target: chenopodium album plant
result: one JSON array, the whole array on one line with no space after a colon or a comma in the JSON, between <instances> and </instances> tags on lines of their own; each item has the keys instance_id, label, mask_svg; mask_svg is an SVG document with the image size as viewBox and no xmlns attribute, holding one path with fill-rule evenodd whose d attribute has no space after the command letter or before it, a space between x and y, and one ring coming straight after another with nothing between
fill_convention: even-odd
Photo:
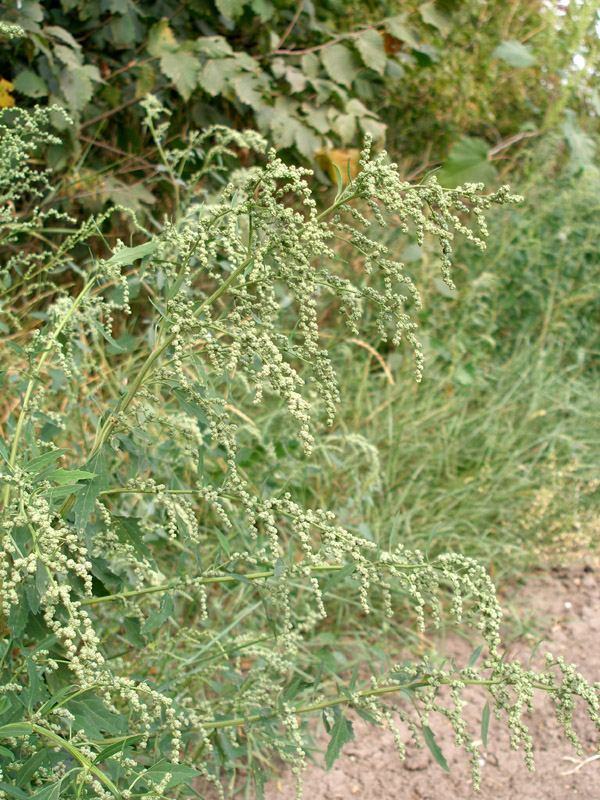
<instances>
[{"instance_id":1,"label":"chenopodium album plant","mask_svg":"<svg viewBox=\"0 0 600 800\"><path fill-rule=\"evenodd\" d=\"M241 769L262 797L269 753L278 754L296 774L298 798L309 740L301 721L321 713L331 737L324 760L329 768L353 733L348 708L374 723L388 725L404 758L402 726L409 728L417 747L427 745L440 765L448 768L434 736L436 714L448 718L471 763L475 785L480 778L477 746L461 715L461 692L468 683L488 687L490 700L482 711L481 737L485 743L491 712L508 723L514 745L532 768L532 741L523 717L537 689L547 693L568 738L580 748L571 724L576 697L583 698L595 723L599 722L598 690L561 659L547 656L547 668L538 674L502 657L498 631L501 612L487 572L474 561L451 552L432 558L399 545L390 552L340 526L327 509L305 509L267 473L277 448L261 428L261 408L283 402L305 453L310 454L319 421L332 422L340 389L319 335L319 315L326 306L343 313L350 333L358 333L366 303L376 309L377 336L412 345L419 380L423 358L407 306L420 304L417 290L402 267L369 232L391 218L405 230L437 238L448 283L453 236L459 231L483 248L486 208L516 200L507 187L486 195L479 184L444 190L432 179L416 186L402 181L384 153L373 155L366 141L357 177L340 184L332 205L320 212L310 189L310 171L285 165L258 135L217 128L193 136L179 152L164 149L164 112L151 97L146 100L147 121L179 199L179 215L134 246L117 243L110 253L101 238L102 220L90 220L48 251L44 179L22 167L44 133L44 112L7 111L2 124L2 203L3 290L14 306L4 318L2 484L0 756L2 797L140 798L224 796L223 778ZM447 613L482 632L486 654L480 664L436 668L427 662L385 664L366 678L337 671L320 639L335 585L356 600L378 631L383 616L394 617L401 598L409 596L419 625ZM344 276L344 251L355 252L364 260L364 281ZM257 165L245 170L230 167L240 147L255 151ZM464 220L475 217L475 233ZM449 686L449 702L438 690Z\"/></svg>"}]
</instances>

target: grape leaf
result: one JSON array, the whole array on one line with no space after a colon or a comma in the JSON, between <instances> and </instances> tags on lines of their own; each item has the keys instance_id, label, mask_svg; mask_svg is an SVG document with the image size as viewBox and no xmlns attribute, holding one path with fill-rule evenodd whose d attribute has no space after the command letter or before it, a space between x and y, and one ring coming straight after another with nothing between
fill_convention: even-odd
<instances>
[{"instance_id":1,"label":"grape leaf","mask_svg":"<svg viewBox=\"0 0 600 800\"><path fill-rule=\"evenodd\" d=\"M384 48L384 43L382 35L375 30L371 29L360 35L354 44L358 50L365 65L380 74L384 73L387 61L387 57Z\"/></svg>"},{"instance_id":2,"label":"grape leaf","mask_svg":"<svg viewBox=\"0 0 600 800\"><path fill-rule=\"evenodd\" d=\"M344 85L350 87L358 73L359 69L358 65L350 49L342 44L336 44L329 47L324 48L321 53L321 60L327 72L333 81Z\"/></svg>"},{"instance_id":3,"label":"grape leaf","mask_svg":"<svg viewBox=\"0 0 600 800\"><path fill-rule=\"evenodd\" d=\"M246 0L215 0L215 3L220 13L227 19L234 19L240 16L246 3Z\"/></svg>"},{"instance_id":4,"label":"grape leaf","mask_svg":"<svg viewBox=\"0 0 600 800\"><path fill-rule=\"evenodd\" d=\"M170 79L181 96L187 101L198 84L198 79L201 66L199 61L193 54L180 48L177 52L166 52L161 56L160 61L162 72Z\"/></svg>"},{"instance_id":5,"label":"grape leaf","mask_svg":"<svg viewBox=\"0 0 600 800\"><path fill-rule=\"evenodd\" d=\"M448 14L437 7L435 2L426 2L419 7L419 13L423 22L436 28L442 37L446 38L452 27L452 21Z\"/></svg>"},{"instance_id":6,"label":"grape leaf","mask_svg":"<svg viewBox=\"0 0 600 800\"><path fill-rule=\"evenodd\" d=\"M46 83L40 76L29 70L24 70L17 75L13 82L15 90L29 97L38 98L48 95L48 87Z\"/></svg>"},{"instance_id":7,"label":"grape leaf","mask_svg":"<svg viewBox=\"0 0 600 800\"><path fill-rule=\"evenodd\" d=\"M437 175L440 185L452 188L467 182L474 182L493 183L497 175L497 171L493 164L488 160L488 145L483 139L470 137L464 137L453 145L449 156L441 171Z\"/></svg>"}]
</instances>

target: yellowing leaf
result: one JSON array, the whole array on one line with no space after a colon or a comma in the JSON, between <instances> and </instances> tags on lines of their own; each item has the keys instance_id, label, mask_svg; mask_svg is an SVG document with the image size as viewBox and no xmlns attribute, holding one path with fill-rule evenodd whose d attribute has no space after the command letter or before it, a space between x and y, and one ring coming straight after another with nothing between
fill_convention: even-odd
<instances>
[{"instance_id":1,"label":"yellowing leaf","mask_svg":"<svg viewBox=\"0 0 600 800\"><path fill-rule=\"evenodd\" d=\"M342 181L344 185L348 184L350 180L349 173L353 179L358 174L360 153L358 149L353 148L345 149L334 148L326 150L322 150L316 153L316 158L321 168L325 170L333 182L337 182L338 173L336 167L339 171Z\"/></svg>"},{"instance_id":2,"label":"yellowing leaf","mask_svg":"<svg viewBox=\"0 0 600 800\"><path fill-rule=\"evenodd\" d=\"M0 78L0 108L7 108L11 107L15 105L15 100L11 93L14 89L14 85L9 81L5 80L4 78Z\"/></svg>"},{"instance_id":3,"label":"yellowing leaf","mask_svg":"<svg viewBox=\"0 0 600 800\"><path fill-rule=\"evenodd\" d=\"M166 19L162 19L151 28L148 38L147 49L150 54L155 57L159 57L167 53L172 53L176 51L178 47L178 43L173 32L170 27Z\"/></svg>"}]
</instances>

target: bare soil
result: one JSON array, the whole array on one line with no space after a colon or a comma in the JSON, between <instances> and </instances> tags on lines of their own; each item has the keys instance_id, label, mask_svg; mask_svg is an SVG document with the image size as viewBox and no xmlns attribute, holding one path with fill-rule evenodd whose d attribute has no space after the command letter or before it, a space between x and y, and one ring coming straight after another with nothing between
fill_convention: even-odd
<instances>
[{"instance_id":1,"label":"bare soil","mask_svg":"<svg viewBox=\"0 0 600 800\"><path fill-rule=\"evenodd\" d=\"M305 775L303 796L308 800L505 800L563 800L573 798L600 800L600 757L598 753L598 734L581 707L576 710L576 726L585 750L584 758L580 759L562 734L543 698L538 696L533 713L528 716L527 724L534 739L535 773L528 773L521 754L511 751L508 730L492 716L486 750L479 740L480 760L483 774L480 793L473 790L466 754L453 746L453 732L443 717L432 717L430 723L450 768L450 773L444 772L434 761L429 751L412 749L407 733L408 756L403 763L399 761L390 731L369 725L355 715L353 719L355 739L344 747L342 756L327 773L323 766L323 756L319 752ZM543 639L536 653L551 652L577 664L580 672L591 682L600 680L600 572L597 565L588 564L534 576L524 585L503 595L502 602L513 612L512 643L507 657L528 664L533 644ZM479 736L485 694L477 687L469 687L464 697L469 703L462 712L475 738ZM436 644L439 652L454 657L457 664L465 664L475 645L451 633ZM281 777L267 784L266 800L292 800L295 795L292 777L283 771ZM318 739L324 751L328 738L324 732ZM541 655L536 654L532 664L542 664Z\"/></svg>"}]
</instances>

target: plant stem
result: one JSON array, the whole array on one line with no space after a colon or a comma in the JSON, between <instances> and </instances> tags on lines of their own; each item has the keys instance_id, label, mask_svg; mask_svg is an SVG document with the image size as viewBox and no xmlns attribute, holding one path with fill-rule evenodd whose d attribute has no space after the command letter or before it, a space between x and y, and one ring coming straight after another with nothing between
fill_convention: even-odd
<instances>
[{"instance_id":1,"label":"plant stem","mask_svg":"<svg viewBox=\"0 0 600 800\"><path fill-rule=\"evenodd\" d=\"M50 336L48 344L41 357L30 379L24 396L20 414L16 426L9 459L9 465L11 470L15 467L18 453L21 434L26 418L31 397L38 377L45 362L50 354L58 336L81 303L90 291L96 279L92 278L83 288L81 292L72 304L70 309ZM10 496L10 485L6 485L4 493L4 507L8 504Z\"/></svg>"}]
</instances>

